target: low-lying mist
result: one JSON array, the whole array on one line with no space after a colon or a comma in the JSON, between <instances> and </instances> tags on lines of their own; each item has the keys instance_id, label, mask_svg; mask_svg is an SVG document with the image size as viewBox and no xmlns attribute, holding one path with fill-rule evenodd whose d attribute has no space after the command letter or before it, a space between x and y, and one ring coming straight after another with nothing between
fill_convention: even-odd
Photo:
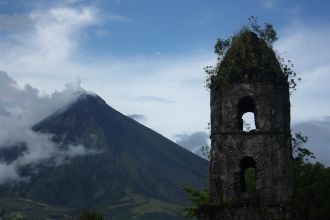
<instances>
[{"instance_id":1,"label":"low-lying mist","mask_svg":"<svg viewBox=\"0 0 330 220\"><path fill-rule=\"evenodd\" d=\"M9 160L4 159L4 157L0 155L0 184L6 183L12 181L28 180L30 176L20 176L20 169L25 166L35 168L37 173L37 165L44 163L55 166L67 162L72 158L90 153L95 153L94 151L88 150L83 145L68 145L63 147L61 143L55 143L51 140L52 135L39 133L32 130L33 125L58 110L64 108L74 102L83 93L87 92L80 87L80 79L73 83L66 84L64 89L60 91L54 91L51 95L43 94L37 89L28 84L22 87L5 72L0 71L0 123L1 127L0 132L0 154L4 152L9 152L15 156ZM25 146L20 148L16 146Z\"/></svg>"}]
</instances>

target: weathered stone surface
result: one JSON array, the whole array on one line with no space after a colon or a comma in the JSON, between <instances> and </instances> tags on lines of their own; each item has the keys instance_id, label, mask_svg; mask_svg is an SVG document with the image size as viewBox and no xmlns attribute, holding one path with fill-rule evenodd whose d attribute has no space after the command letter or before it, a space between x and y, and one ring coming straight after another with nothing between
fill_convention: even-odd
<instances>
[{"instance_id":1,"label":"weathered stone surface","mask_svg":"<svg viewBox=\"0 0 330 220\"><path fill-rule=\"evenodd\" d=\"M290 117L289 85L286 77L279 78L277 74L273 79L267 71L267 80L255 80L249 71L249 77L244 78L245 73L241 72L241 76L244 80L238 79L234 82L224 82L220 80L214 80L211 89L211 142L210 189L210 204L200 208L198 215L200 220L249 219L291 219L290 203L292 195L293 181ZM246 192L246 184L244 178L244 173L247 168L255 168L255 192ZM249 132L243 131L242 115L247 112L254 112L256 129ZM251 42L250 37L248 43L252 43L254 48L259 48L255 42ZM278 64L277 60L269 63ZM262 54L255 57L263 57ZM235 54L235 50L230 52Z\"/></svg>"}]
</instances>

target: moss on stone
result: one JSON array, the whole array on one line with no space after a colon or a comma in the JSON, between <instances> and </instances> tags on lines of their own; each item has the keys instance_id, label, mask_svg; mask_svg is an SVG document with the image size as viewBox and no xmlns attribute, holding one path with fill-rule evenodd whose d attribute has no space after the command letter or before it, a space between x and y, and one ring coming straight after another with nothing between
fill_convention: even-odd
<instances>
[{"instance_id":1,"label":"moss on stone","mask_svg":"<svg viewBox=\"0 0 330 220\"><path fill-rule=\"evenodd\" d=\"M266 42L258 37L254 32L248 30L244 30L233 37L231 46L228 50L222 61L219 65L218 71L215 77L215 82L222 82L227 83L247 81L271 81L279 79L287 79L281 68L280 64L276 57L276 55L272 48L268 46Z\"/></svg>"}]
</instances>

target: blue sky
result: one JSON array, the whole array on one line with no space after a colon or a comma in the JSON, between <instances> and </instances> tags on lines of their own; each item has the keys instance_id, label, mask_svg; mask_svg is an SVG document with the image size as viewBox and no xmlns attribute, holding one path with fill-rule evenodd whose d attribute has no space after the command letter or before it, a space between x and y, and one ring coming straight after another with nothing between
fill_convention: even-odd
<instances>
[{"instance_id":1,"label":"blue sky","mask_svg":"<svg viewBox=\"0 0 330 220\"><path fill-rule=\"evenodd\" d=\"M126 115L135 115L142 123L192 150L198 149L201 144L206 143L207 124L209 120L209 93L204 87L205 75L202 68L208 65L214 65L216 57L213 53L213 45L218 37L225 38L233 34L246 24L249 16L259 16L260 22L271 22L278 32L279 40L275 45L276 49L295 63L296 70L304 80L298 86L298 91L292 95L292 124L308 132L311 124L322 127L325 135L316 139L310 138L312 144L323 146L315 148L322 161L330 164L325 155L330 155L330 146L325 144L324 137L330 134L330 119L329 87L330 79L330 46L327 41L330 37L330 1L244 0L239 1L191 0L97 0L92 1L66 0L51 1L43 0L0 0L0 70L5 71L22 86L28 83L39 90L40 95L62 89L65 83L73 81L78 77L82 80L82 87L98 94L112 106Z\"/></svg>"},{"instance_id":2,"label":"blue sky","mask_svg":"<svg viewBox=\"0 0 330 220\"><path fill-rule=\"evenodd\" d=\"M330 5L328 1L302 1L266 0L231 1L170 0L166 1L156 0L96 0L92 1L76 0L58 1L36 0L26 1L20 0L1 1L0 13L10 15L28 14L34 11L43 11L59 7L71 7L76 9L87 7L95 9L99 23L85 28L88 33L82 40L80 47L82 54L91 53L96 56L114 55L118 56L151 55L156 52L162 52L168 54L186 53L193 50L207 50L212 49L216 37L227 37L247 23L247 18L252 15L258 16L260 20L273 23L277 29L286 28L291 22L302 22L308 25L322 24L326 25L330 17L329 9Z\"/></svg>"}]
</instances>

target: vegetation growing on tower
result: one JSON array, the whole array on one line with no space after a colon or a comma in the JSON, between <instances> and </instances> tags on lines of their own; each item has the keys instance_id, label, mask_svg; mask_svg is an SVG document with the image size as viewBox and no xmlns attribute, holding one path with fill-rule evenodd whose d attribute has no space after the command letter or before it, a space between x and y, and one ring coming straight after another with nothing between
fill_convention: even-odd
<instances>
[{"instance_id":1,"label":"vegetation growing on tower","mask_svg":"<svg viewBox=\"0 0 330 220\"><path fill-rule=\"evenodd\" d=\"M207 75L206 80L206 87L210 88L210 86L220 83L228 83L239 80L260 81L275 80L278 78L286 78L288 79L291 92L296 90L297 81L301 80L300 78L296 78L296 72L293 70L294 66L291 61L283 58L280 53L274 50L273 47L274 42L278 40L277 34L271 23L265 23L262 27L258 22L258 18L253 16L249 18L249 25L245 26L237 33L226 39L218 38L213 51L217 54L217 62L215 66L206 66L204 69Z\"/></svg>"}]
</instances>

